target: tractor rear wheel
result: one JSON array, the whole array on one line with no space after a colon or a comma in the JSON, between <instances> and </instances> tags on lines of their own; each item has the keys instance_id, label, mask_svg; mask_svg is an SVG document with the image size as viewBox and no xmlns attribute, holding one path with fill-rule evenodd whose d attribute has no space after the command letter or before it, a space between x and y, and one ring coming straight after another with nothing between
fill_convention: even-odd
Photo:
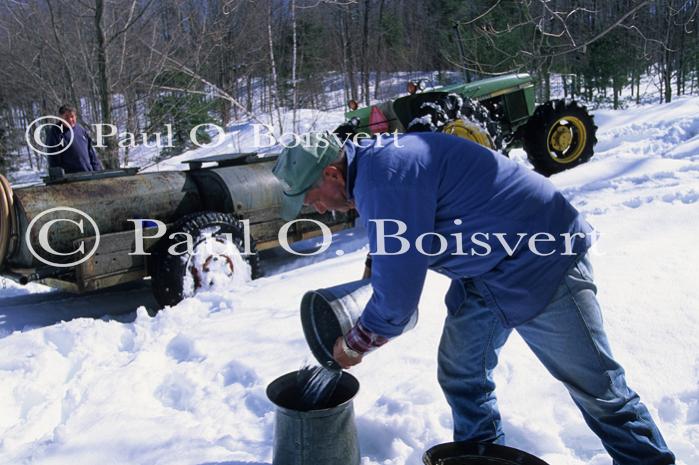
<instances>
[{"instance_id":1,"label":"tractor rear wheel","mask_svg":"<svg viewBox=\"0 0 699 465\"><path fill-rule=\"evenodd\" d=\"M240 285L261 276L259 258L256 252L254 241L250 238L250 254L244 255L245 241L243 224L234 216L230 214L213 212L203 212L186 216L177 222L168 232L172 239L163 239L157 244L149 262L153 292L157 302L162 306L173 305L203 290L229 288Z\"/></svg>"},{"instance_id":2,"label":"tractor rear wheel","mask_svg":"<svg viewBox=\"0 0 699 465\"><path fill-rule=\"evenodd\" d=\"M585 106L579 105L576 101L554 100L539 106L523 128L522 139L523 147L536 171L543 175L548 176L587 162L593 155L597 128L594 123L594 118L588 112Z\"/></svg>"},{"instance_id":3,"label":"tractor rear wheel","mask_svg":"<svg viewBox=\"0 0 699 465\"><path fill-rule=\"evenodd\" d=\"M504 138L499 124L491 118L488 109L478 102L470 99L465 100L456 94L450 94L445 97L434 101L424 102L421 106L415 118L409 123L408 132L440 132L467 139L493 150L501 151L505 150Z\"/></svg>"}]
</instances>

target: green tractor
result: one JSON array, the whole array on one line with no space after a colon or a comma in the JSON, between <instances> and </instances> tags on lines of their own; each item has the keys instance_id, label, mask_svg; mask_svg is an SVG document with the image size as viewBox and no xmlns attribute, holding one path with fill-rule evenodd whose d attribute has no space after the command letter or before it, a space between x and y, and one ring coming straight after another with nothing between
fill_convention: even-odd
<instances>
[{"instance_id":1,"label":"green tractor","mask_svg":"<svg viewBox=\"0 0 699 465\"><path fill-rule=\"evenodd\" d=\"M507 155L511 148L522 147L537 172L549 176L586 162L592 157L594 146L597 141L594 120L585 107L572 100L552 100L535 107L534 84L530 74L513 74L491 78L470 83L439 87L426 90L423 82L408 82L408 95L360 109L356 101L349 101L350 111L346 113L347 123L339 128L339 132L372 134L398 131L399 133L421 131L442 132L465 138Z\"/></svg>"}]
</instances>

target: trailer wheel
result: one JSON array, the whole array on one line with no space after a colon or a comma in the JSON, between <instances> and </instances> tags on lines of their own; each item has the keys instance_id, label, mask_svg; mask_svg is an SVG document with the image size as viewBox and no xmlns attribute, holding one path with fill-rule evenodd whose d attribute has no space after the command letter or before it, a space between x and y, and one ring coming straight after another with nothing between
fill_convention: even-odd
<instances>
[{"instance_id":1,"label":"trailer wheel","mask_svg":"<svg viewBox=\"0 0 699 465\"><path fill-rule=\"evenodd\" d=\"M204 290L233 288L261 276L259 257L256 252L254 241L250 238L250 255L244 255L245 241L243 224L231 214L209 212L189 215L178 221L168 232L168 237L157 244L149 262L153 293L160 306L173 305Z\"/></svg>"}]
</instances>

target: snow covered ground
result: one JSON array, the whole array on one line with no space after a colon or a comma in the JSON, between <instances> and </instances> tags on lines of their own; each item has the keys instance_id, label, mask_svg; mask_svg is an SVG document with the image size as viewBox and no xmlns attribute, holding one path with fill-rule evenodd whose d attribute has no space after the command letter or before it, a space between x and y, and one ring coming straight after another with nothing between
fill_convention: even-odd
<instances>
[{"instance_id":1,"label":"snow covered ground","mask_svg":"<svg viewBox=\"0 0 699 465\"><path fill-rule=\"evenodd\" d=\"M264 391L268 382L313 360L304 340L297 309L304 291L358 279L362 272L365 250L362 230L336 234L332 247L322 256L293 261L286 255L269 252L266 277L237 288L208 292L150 316L146 309L155 307L146 282L77 298L34 285L23 289L7 282L0 295L0 463L172 465L228 464L271 464L274 410ZM596 112L599 143L593 161L551 178L602 235L593 260L606 326L617 358L626 366L629 383L647 404L682 465L699 464L699 327L696 236L699 231L699 98L681 98L668 105L644 106L619 112L608 110ZM436 381L436 350L445 313L443 298L449 283L446 278L430 272L421 301L421 321L415 329L368 356L362 364L350 371L362 382L354 404L364 465L418 465L424 449L451 438L451 415ZM517 335L513 334L502 352L496 375L500 405L510 445L536 454L553 465L609 465L611 461L564 391L546 372ZM524 163L524 153L516 150L512 155Z\"/></svg>"}]
</instances>

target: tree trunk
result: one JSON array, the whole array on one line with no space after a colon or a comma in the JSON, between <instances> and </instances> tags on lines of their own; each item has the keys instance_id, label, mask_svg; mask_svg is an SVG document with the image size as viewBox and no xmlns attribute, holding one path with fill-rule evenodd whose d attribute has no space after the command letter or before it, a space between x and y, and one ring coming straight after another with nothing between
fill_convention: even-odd
<instances>
[{"instance_id":1,"label":"tree trunk","mask_svg":"<svg viewBox=\"0 0 699 465\"><path fill-rule=\"evenodd\" d=\"M67 89L68 96L72 104L79 109L80 107L80 102L77 96L77 93L75 89L75 82L71 68L71 64L69 64L67 54L60 54L61 58L61 66L66 80L65 85ZM58 47L63 48L64 46L60 36L60 34L54 13L52 2L47 0L47 4L50 15L53 35L55 43Z\"/></svg>"},{"instance_id":2,"label":"tree trunk","mask_svg":"<svg viewBox=\"0 0 699 465\"><path fill-rule=\"evenodd\" d=\"M641 74L640 69L636 77L636 104L640 104L640 88Z\"/></svg>"},{"instance_id":3,"label":"tree trunk","mask_svg":"<svg viewBox=\"0 0 699 465\"><path fill-rule=\"evenodd\" d=\"M217 62L218 67L216 85L227 92L231 93L228 84L229 82L227 73L228 69L227 62L227 51L223 50L219 55ZM221 120L221 124L226 127L230 121L230 115L231 105L229 100L225 99L219 99L218 104L219 112ZM237 96L234 92L233 95Z\"/></svg>"},{"instance_id":4,"label":"tree trunk","mask_svg":"<svg viewBox=\"0 0 699 465\"><path fill-rule=\"evenodd\" d=\"M253 111L253 98L252 100L253 92L252 88L253 86L253 82L252 73L248 73L246 80L246 109L249 113Z\"/></svg>"},{"instance_id":5,"label":"tree trunk","mask_svg":"<svg viewBox=\"0 0 699 465\"><path fill-rule=\"evenodd\" d=\"M108 70L108 54L105 34L103 26L104 20L104 0L96 0L95 5L95 21L96 35L98 76L97 77L100 101L102 124L113 124L112 119L112 109L111 94ZM103 153L103 164L105 168L115 169L119 167L118 150L115 139L111 137L106 140L106 147Z\"/></svg>"},{"instance_id":6,"label":"tree trunk","mask_svg":"<svg viewBox=\"0 0 699 465\"><path fill-rule=\"evenodd\" d=\"M680 43L679 48L677 51L677 88L676 86L678 96L683 94L684 80L684 59L685 37L685 33L683 29L680 33Z\"/></svg>"},{"instance_id":7,"label":"tree trunk","mask_svg":"<svg viewBox=\"0 0 699 465\"><path fill-rule=\"evenodd\" d=\"M337 18L337 34L340 39L340 48L342 55L341 65L343 74L346 78L342 80L344 100L345 103L351 99L351 90L349 86L349 68L348 51L347 40L345 32L345 23L346 19L343 10L339 10Z\"/></svg>"},{"instance_id":8,"label":"tree trunk","mask_svg":"<svg viewBox=\"0 0 699 465\"><path fill-rule=\"evenodd\" d=\"M664 95L666 103L670 103L672 99L672 84L671 80L672 74L672 66L670 52L669 50L665 50L664 55L664 65L662 75L664 82Z\"/></svg>"},{"instance_id":9,"label":"tree trunk","mask_svg":"<svg viewBox=\"0 0 699 465\"><path fill-rule=\"evenodd\" d=\"M384 36L382 26L384 10L385 0L380 0L378 17L377 36L377 46L376 53L377 61L375 67L375 81L374 98L378 100L380 94L381 70L384 65L383 60L383 46Z\"/></svg>"},{"instance_id":10,"label":"tree trunk","mask_svg":"<svg viewBox=\"0 0 699 465\"><path fill-rule=\"evenodd\" d=\"M20 121L23 127L28 127L30 120L26 109L19 110ZM34 168L34 161L32 157L32 151L29 147L29 145L25 145L25 147L30 168L32 171Z\"/></svg>"},{"instance_id":11,"label":"tree trunk","mask_svg":"<svg viewBox=\"0 0 699 465\"><path fill-rule=\"evenodd\" d=\"M241 79L238 74L238 72L233 72L232 83L233 88L232 90L233 94L237 100L241 102L243 101L243 97L241 94ZM229 105L229 115L231 107L233 111L233 116L234 120L237 120L239 116L239 112L240 108L236 105Z\"/></svg>"},{"instance_id":12,"label":"tree trunk","mask_svg":"<svg viewBox=\"0 0 699 465\"><path fill-rule=\"evenodd\" d=\"M354 29L350 25L354 23L353 19L353 15L350 9L346 15L343 33L345 38L347 69L347 74L349 82L350 94L350 99L358 99L358 89L355 72L355 60L353 52L353 46L351 38L351 31Z\"/></svg>"},{"instance_id":13,"label":"tree trunk","mask_svg":"<svg viewBox=\"0 0 699 465\"><path fill-rule=\"evenodd\" d=\"M39 154L30 149L27 144L27 152L28 158L33 169L34 165L38 170L42 169L42 164L41 162L44 156L44 155ZM22 115L23 125L26 129L30 124L35 118L31 102L23 108ZM32 155L34 158L34 163L32 163Z\"/></svg>"},{"instance_id":14,"label":"tree trunk","mask_svg":"<svg viewBox=\"0 0 699 465\"><path fill-rule=\"evenodd\" d=\"M371 0L364 0L364 7L363 29L362 46L361 45L362 52L362 81L364 102L367 107L370 103L369 78L369 65L368 46L369 26L370 4Z\"/></svg>"},{"instance_id":15,"label":"tree trunk","mask_svg":"<svg viewBox=\"0 0 699 465\"><path fill-rule=\"evenodd\" d=\"M672 85L671 81L672 67L672 59L670 47L672 47L673 39L673 19L674 9L672 8L671 1L670 3L665 5L666 14L665 23L666 34L665 35L664 46L661 58L661 80L664 81L662 85L665 91L660 93L665 96L664 97L666 103L670 103L672 98Z\"/></svg>"},{"instance_id":16,"label":"tree trunk","mask_svg":"<svg viewBox=\"0 0 699 465\"><path fill-rule=\"evenodd\" d=\"M694 39L694 53L693 57L694 65L694 74L692 82L692 92L693 94L695 89L699 89L699 28L695 24L694 31L695 32ZM699 20L699 18L695 18L695 22Z\"/></svg>"},{"instance_id":17,"label":"tree trunk","mask_svg":"<svg viewBox=\"0 0 699 465\"><path fill-rule=\"evenodd\" d=\"M277 95L278 87L278 82L274 52L274 48L272 28L272 0L269 0L268 17L267 27L268 37L269 55L272 81L270 87L271 104L273 108L272 110L276 109L277 116L280 134L283 134L283 124L279 104L278 93Z\"/></svg>"},{"instance_id":18,"label":"tree trunk","mask_svg":"<svg viewBox=\"0 0 699 465\"><path fill-rule=\"evenodd\" d=\"M297 109L298 101L297 78L297 34L296 11L296 0L291 0L291 4L290 6L291 10L292 32L292 73L291 77L292 83L292 131L297 131Z\"/></svg>"},{"instance_id":19,"label":"tree trunk","mask_svg":"<svg viewBox=\"0 0 699 465\"><path fill-rule=\"evenodd\" d=\"M132 134L136 134L140 132L138 117L138 103L136 94L131 90L125 91L126 109L127 113L126 130ZM125 149L124 165L128 165L129 161L129 146L127 145Z\"/></svg>"}]
</instances>

